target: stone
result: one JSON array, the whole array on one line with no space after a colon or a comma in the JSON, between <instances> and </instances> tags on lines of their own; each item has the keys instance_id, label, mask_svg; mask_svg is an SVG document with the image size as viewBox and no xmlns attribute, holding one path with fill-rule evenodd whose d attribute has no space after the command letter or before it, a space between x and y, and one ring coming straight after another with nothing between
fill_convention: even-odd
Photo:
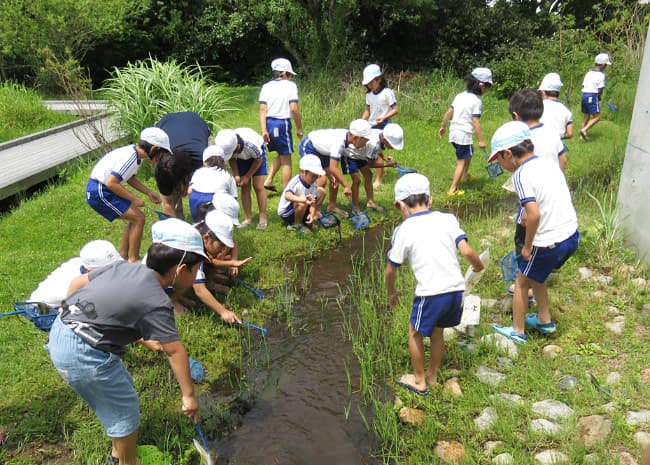
<instances>
[{"instance_id":1,"label":"stone","mask_svg":"<svg viewBox=\"0 0 650 465\"><path fill-rule=\"evenodd\" d=\"M551 435L557 434L561 431L561 427L555 423L545 419L535 419L531 421L530 428L533 431L539 433Z\"/></svg>"},{"instance_id":2,"label":"stone","mask_svg":"<svg viewBox=\"0 0 650 465\"><path fill-rule=\"evenodd\" d=\"M401 409L403 406L403 401L397 396L395 396L394 403L394 408L397 409Z\"/></svg>"},{"instance_id":3,"label":"stone","mask_svg":"<svg viewBox=\"0 0 650 465\"><path fill-rule=\"evenodd\" d=\"M577 386L578 382L577 378L571 375L565 375L560 378L559 383L559 388L563 391L568 391L573 389Z\"/></svg>"},{"instance_id":4,"label":"stone","mask_svg":"<svg viewBox=\"0 0 650 465\"><path fill-rule=\"evenodd\" d=\"M479 431L483 432L492 429L494 425L498 419L498 415L496 410L492 407L486 407L478 417L474 419L474 422Z\"/></svg>"},{"instance_id":5,"label":"stone","mask_svg":"<svg viewBox=\"0 0 650 465\"><path fill-rule=\"evenodd\" d=\"M418 409L414 409L409 407L402 407L399 411L399 417L402 423L409 424L416 427L420 426L424 423L426 415L424 411Z\"/></svg>"},{"instance_id":6,"label":"stone","mask_svg":"<svg viewBox=\"0 0 650 465\"><path fill-rule=\"evenodd\" d=\"M616 307L612 305L611 305L607 307L607 313L611 316L617 316L621 314L620 310Z\"/></svg>"},{"instance_id":7,"label":"stone","mask_svg":"<svg viewBox=\"0 0 650 465\"><path fill-rule=\"evenodd\" d=\"M518 356L518 349L515 343L510 339L500 334L496 333L492 333L481 337L480 342L487 345L495 347L501 352L508 356L510 358L515 360Z\"/></svg>"},{"instance_id":8,"label":"stone","mask_svg":"<svg viewBox=\"0 0 650 465\"><path fill-rule=\"evenodd\" d=\"M606 384L610 386L614 386L619 384L622 378L620 373L615 371L609 373L606 379Z\"/></svg>"},{"instance_id":9,"label":"stone","mask_svg":"<svg viewBox=\"0 0 650 465\"><path fill-rule=\"evenodd\" d=\"M636 460L630 453L624 451L619 453L619 465L638 465L638 463Z\"/></svg>"},{"instance_id":10,"label":"stone","mask_svg":"<svg viewBox=\"0 0 650 465\"><path fill-rule=\"evenodd\" d=\"M493 458L492 461L495 465L510 465L514 464L514 458L511 454L507 453L502 453Z\"/></svg>"},{"instance_id":11,"label":"stone","mask_svg":"<svg viewBox=\"0 0 650 465\"><path fill-rule=\"evenodd\" d=\"M493 455L496 449L502 446L505 443L502 441L487 441L484 445L484 454L489 457Z\"/></svg>"},{"instance_id":12,"label":"stone","mask_svg":"<svg viewBox=\"0 0 650 465\"><path fill-rule=\"evenodd\" d=\"M635 278L630 281L636 286L639 287L646 287L647 283L647 282L644 278L638 277L640 278Z\"/></svg>"},{"instance_id":13,"label":"stone","mask_svg":"<svg viewBox=\"0 0 650 465\"><path fill-rule=\"evenodd\" d=\"M524 398L519 395L515 394L504 393L500 393L496 395L489 395L490 399L495 400L499 400L519 406L523 406L527 402L525 402Z\"/></svg>"},{"instance_id":14,"label":"stone","mask_svg":"<svg viewBox=\"0 0 650 465\"><path fill-rule=\"evenodd\" d=\"M583 280L587 280L591 278L593 276L593 272L589 269L585 267L581 267L578 271L581 279Z\"/></svg>"},{"instance_id":15,"label":"stone","mask_svg":"<svg viewBox=\"0 0 650 465\"><path fill-rule=\"evenodd\" d=\"M507 379L506 375L483 365L478 367L476 374L478 378L482 383L490 385L496 387Z\"/></svg>"},{"instance_id":16,"label":"stone","mask_svg":"<svg viewBox=\"0 0 650 465\"><path fill-rule=\"evenodd\" d=\"M543 356L550 359L555 358L562 352L562 348L559 346L552 344L547 344L549 345L545 345L542 349L542 352Z\"/></svg>"},{"instance_id":17,"label":"stone","mask_svg":"<svg viewBox=\"0 0 650 465\"><path fill-rule=\"evenodd\" d=\"M511 313L512 311L512 307L513 303L512 296L508 295L507 295L502 299L501 304L501 309L502 313Z\"/></svg>"},{"instance_id":18,"label":"stone","mask_svg":"<svg viewBox=\"0 0 650 465\"><path fill-rule=\"evenodd\" d=\"M556 450L548 449L534 455L534 459L542 465L548 465L568 463L570 458L565 454L561 452Z\"/></svg>"},{"instance_id":19,"label":"stone","mask_svg":"<svg viewBox=\"0 0 650 465\"><path fill-rule=\"evenodd\" d=\"M496 308L497 304L498 304L498 300L494 299L489 299L485 298L487 299L481 299L481 306L486 309L491 309Z\"/></svg>"},{"instance_id":20,"label":"stone","mask_svg":"<svg viewBox=\"0 0 650 465\"><path fill-rule=\"evenodd\" d=\"M650 383L650 367L648 367L641 370L640 375L641 380L647 383Z\"/></svg>"},{"instance_id":21,"label":"stone","mask_svg":"<svg viewBox=\"0 0 650 465\"><path fill-rule=\"evenodd\" d=\"M591 454L586 454L583 458L583 463L586 464L595 464L593 465L599 464L602 462L599 457L598 454L594 453L589 453Z\"/></svg>"},{"instance_id":22,"label":"stone","mask_svg":"<svg viewBox=\"0 0 650 465\"><path fill-rule=\"evenodd\" d=\"M605 323L605 327L609 330L616 334L622 334L625 326L625 317L622 315L616 317L610 321Z\"/></svg>"},{"instance_id":23,"label":"stone","mask_svg":"<svg viewBox=\"0 0 650 465\"><path fill-rule=\"evenodd\" d=\"M498 356L496 360L498 365L502 367L507 368L512 367L514 364L513 360L509 358L501 356Z\"/></svg>"},{"instance_id":24,"label":"stone","mask_svg":"<svg viewBox=\"0 0 650 465\"><path fill-rule=\"evenodd\" d=\"M596 298L598 299L602 299L606 297L607 297L607 293L601 290L595 290L592 295Z\"/></svg>"},{"instance_id":25,"label":"stone","mask_svg":"<svg viewBox=\"0 0 650 465\"><path fill-rule=\"evenodd\" d=\"M648 432L643 431L639 431L634 434L634 440L644 449L650 445L650 433Z\"/></svg>"},{"instance_id":26,"label":"stone","mask_svg":"<svg viewBox=\"0 0 650 465\"><path fill-rule=\"evenodd\" d=\"M617 411L617 407L615 403L614 401L610 402L601 406L602 409L607 412L611 413Z\"/></svg>"},{"instance_id":27,"label":"stone","mask_svg":"<svg viewBox=\"0 0 650 465\"><path fill-rule=\"evenodd\" d=\"M578 427L580 440L588 447L592 446L606 439L610 434L612 426L612 421L609 416L599 415L589 415L591 416L580 417L578 421Z\"/></svg>"},{"instance_id":28,"label":"stone","mask_svg":"<svg viewBox=\"0 0 650 465\"><path fill-rule=\"evenodd\" d=\"M532 406L532 411L537 414L553 420L563 420L573 415L574 414L574 410L564 403L560 401L549 399L538 402L535 402Z\"/></svg>"},{"instance_id":29,"label":"stone","mask_svg":"<svg viewBox=\"0 0 650 465\"><path fill-rule=\"evenodd\" d=\"M435 452L436 456L447 462L460 463L464 455L464 449L463 445L456 441L438 441L435 448Z\"/></svg>"},{"instance_id":30,"label":"stone","mask_svg":"<svg viewBox=\"0 0 650 465\"><path fill-rule=\"evenodd\" d=\"M650 303L647 303L643 305L642 310L642 316L646 317L650 317Z\"/></svg>"},{"instance_id":31,"label":"stone","mask_svg":"<svg viewBox=\"0 0 650 465\"><path fill-rule=\"evenodd\" d=\"M613 280L614 279L610 276L603 275L599 275L595 277L594 280L604 285L610 285Z\"/></svg>"},{"instance_id":32,"label":"stone","mask_svg":"<svg viewBox=\"0 0 650 465\"><path fill-rule=\"evenodd\" d=\"M650 423L650 410L641 410L639 411L628 411L626 415L626 421L628 425L638 425L643 424Z\"/></svg>"},{"instance_id":33,"label":"stone","mask_svg":"<svg viewBox=\"0 0 650 465\"><path fill-rule=\"evenodd\" d=\"M443 389L450 394L455 397L462 397L463 393L459 383L458 377L454 377L445 381L444 384Z\"/></svg>"}]
</instances>

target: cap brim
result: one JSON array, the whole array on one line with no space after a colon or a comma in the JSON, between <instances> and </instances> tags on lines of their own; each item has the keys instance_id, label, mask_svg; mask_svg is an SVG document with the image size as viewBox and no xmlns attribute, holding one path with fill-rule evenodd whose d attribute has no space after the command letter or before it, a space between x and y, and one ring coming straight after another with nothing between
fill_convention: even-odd
<instances>
[{"instance_id":1,"label":"cap brim","mask_svg":"<svg viewBox=\"0 0 650 465\"><path fill-rule=\"evenodd\" d=\"M404 146L404 144L403 139L401 142L397 143L393 143L390 139L386 138L386 139L389 143L393 149L398 150L402 150Z\"/></svg>"},{"instance_id":2,"label":"cap brim","mask_svg":"<svg viewBox=\"0 0 650 465\"><path fill-rule=\"evenodd\" d=\"M232 238L233 237L227 237L220 234L215 233L218 239L225 245L230 248L233 248L234 246L234 242Z\"/></svg>"},{"instance_id":3,"label":"cap brim","mask_svg":"<svg viewBox=\"0 0 650 465\"><path fill-rule=\"evenodd\" d=\"M321 176L325 174L325 170L321 168L319 169L314 168L312 169L306 169L305 171L311 172L319 176Z\"/></svg>"},{"instance_id":4,"label":"cap brim","mask_svg":"<svg viewBox=\"0 0 650 465\"><path fill-rule=\"evenodd\" d=\"M489 156L487 161L488 163L492 162L497 158L499 151L495 151Z\"/></svg>"}]
</instances>

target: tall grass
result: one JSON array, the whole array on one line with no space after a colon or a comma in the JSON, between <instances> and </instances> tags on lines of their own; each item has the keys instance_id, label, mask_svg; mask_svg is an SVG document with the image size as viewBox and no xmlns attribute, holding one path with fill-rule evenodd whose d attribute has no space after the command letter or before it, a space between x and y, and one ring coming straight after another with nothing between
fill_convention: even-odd
<instances>
[{"instance_id":1,"label":"tall grass","mask_svg":"<svg viewBox=\"0 0 650 465\"><path fill-rule=\"evenodd\" d=\"M116 112L119 126L128 133L132 140L136 140L142 128L152 126L166 113L192 111L197 113L214 129L225 112L232 111L235 107L234 97L228 92L226 86L210 82L205 76L199 65L185 66L174 61L161 62L150 57L149 59L128 64L125 68L115 68L112 76L101 90Z\"/></svg>"}]
</instances>

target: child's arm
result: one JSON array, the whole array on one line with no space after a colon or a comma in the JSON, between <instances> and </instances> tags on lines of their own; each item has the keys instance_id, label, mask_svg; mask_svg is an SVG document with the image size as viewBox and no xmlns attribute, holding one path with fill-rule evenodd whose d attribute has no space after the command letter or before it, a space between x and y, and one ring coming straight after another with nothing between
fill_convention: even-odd
<instances>
[{"instance_id":1,"label":"child's arm","mask_svg":"<svg viewBox=\"0 0 650 465\"><path fill-rule=\"evenodd\" d=\"M574 134L574 129L572 121L571 123L567 124L563 138L564 139L568 139L572 138Z\"/></svg>"},{"instance_id":2,"label":"child's arm","mask_svg":"<svg viewBox=\"0 0 650 465\"><path fill-rule=\"evenodd\" d=\"M561 169L563 172L565 171L568 164L568 160L565 152L558 157L559 165Z\"/></svg>"},{"instance_id":3,"label":"child's arm","mask_svg":"<svg viewBox=\"0 0 650 465\"><path fill-rule=\"evenodd\" d=\"M458 249L463 256L470 264L474 272L479 272L483 270L484 266L477 252L468 244L467 240L463 240L458 243Z\"/></svg>"},{"instance_id":4,"label":"child's arm","mask_svg":"<svg viewBox=\"0 0 650 465\"><path fill-rule=\"evenodd\" d=\"M305 222L307 225L311 225L316 219L320 217L319 213L316 207L316 203L314 200L314 202L310 204L309 211Z\"/></svg>"},{"instance_id":5,"label":"child's arm","mask_svg":"<svg viewBox=\"0 0 650 465\"><path fill-rule=\"evenodd\" d=\"M330 158L330 165L326 171L329 171L329 175L335 179L338 182L344 186L344 194L347 196L351 196L352 192L349 184L341 172L338 168L338 160Z\"/></svg>"},{"instance_id":6,"label":"child's arm","mask_svg":"<svg viewBox=\"0 0 650 465\"><path fill-rule=\"evenodd\" d=\"M261 130L263 139L266 144L270 144L270 137L268 131L266 120L267 114L267 103L259 103L259 117Z\"/></svg>"},{"instance_id":7,"label":"child's arm","mask_svg":"<svg viewBox=\"0 0 650 465\"><path fill-rule=\"evenodd\" d=\"M120 197L131 201L133 207L142 207L146 204L142 199L128 191L121 183L119 178L113 175L108 175L106 182L106 186L115 194Z\"/></svg>"},{"instance_id":8,"label":"child's arm","mask_svg":"<svg viewBox=\"0 0 650 465\"><path fill-rule=\"evenodd\" d=\"M142 193L148 196L151 201L157 204L162 202L161 201L160 197L152 190L147 187L143 184L133 175L127 182L130 186Z\"/></svg>"},{"instance_id":9,"label":"child's arm","mask_svg":"<svg viewBox=\"0 0 650 465\"><path fill-rule=\"evenodd\" d=\"M368 120L370 115L370 107L371 106L367 105L366 106L363 113L361 117L361 119Z\"/></svg>"},{"instance_id":10,"label":"child's arm","mask_svg":"<svg viewBox=\"0 0 650 465\"><path fill-rule=\"evenodd\" d=\"M393 264L387 263L385 271L385 283L388 295L389 304L390 308L394 308L397 306L399 299L402 295L402 292L396 290L395 285L397 273L397 268L392 265Z\"/></svg>"},{"instance_id":11,"label":"child's arm","mask_svg":"<svg viewBox=\"0 0 650 465\"><path fill-rule=\"evenodd\" d=\"M384 115L377 118L376 123L380 124L398 114L399 109L397 103L394 103L389 111L389 112Z\"/></svg>"},{"instance_id":12,"label":"child's arm","mask_svg":"<svg viewBox=\"0 0 650 465\"><path fill-rule=\"evenodd\" d=\"M238 185L241 186L249 183L254 174L260 167L263 161L261 157L254 160L250 168L247 173L242 176L240 174L240 179Z\"/></svg>"},{"instance_id":13,"label":"child's arm","mask_svg":"<svg viewBox=\"0 0 650 465\"><path fill-rule=\"evenodd\" d=\"M241 260L232 258L227 260L216 258L211 260L211 262L214 266L219 267L226 268L241 267L253 260L253 256Z\"/></svg>"},{"instance_id":14,"label":"child's arm","mask_svg":"<svg viewBox=\"0 0 650 465\"><path fill-rule=\"evenodd\" d=\"M309 194L307 195L298 196L293 193L293 192L289 191L285 192L285 199L290 202L293 203L305 203L309 205L310 205L314 204L315 200L313 196Z\"/></svg>"},{"instance_id":15,"label":"child's arm","mask_svg":"<svg viewBox=\"0 0 650 465\"><path fill-rule=\"evenodd\" d=\"M230 311L219 302L208 289L205 283L195 283L193 286L193 290L202 303L208 307L221 317L224 322L231 323L242 323L239 318L234 312Z\"/></svg>"},{"instance_id":16,"label":"child's arm","mask_svg":"<svg viewBox=\"0 0 650 465\"><path fill-rule=\"evenodd\" d=\"M67 293L68 297L78 290L89 284L88 273L85 273L76 277L70 282Z\"/></svg>"},{"instance_id":17,"label":"child's arm","mask_svg":"<svg viewBox=\"0 0 650 465\"><path fill-rule=\"evenodd\" d=\"M479 142L479 147L482 149L486 149L487 146L483 136L482 131L480 125L480 118L475 116L473 117L472 118L472 122L473 126L478 138Z\"/></svg>"},{"instance_id":18,"label":"child's arm","mask_svg":"<svg viewBox=\"0 0 650 465\"><path fill-rule=\"evenodd\" d=\"M443 137L445 133L447 125L449 121L453 115L453 109L451 106L445 113L443 117L443 119L441 123L441 127L439 129L438 133L439 139Z\"/></svg>"},{"instance_id":19,"label":"child's arm","mask_svg":"<svg viewBox=\"0 0 650 465\"><path fill-rule=\"evenodd\" d=\"M290 102L290 108L291 114L296 126L296 133L298 138L302 138L304 134L301 117L298 104L297 102Z\"/></svg>"},{"instance_id":20,"label":"child's arm","mask_svg":"<svg viewBox=\"0 0 650 465\"><path fill-rule=\"evenodd\" d=\"M184 347L180 339L169 343L162 344L163 349L167 354L169 363L180 387L182 395L182 410L184 414L190 417L194 420L198 420L198 414L199 406L197 400L194 395L193 384L190 373L189 362L188 356Z\"/></svg>"},{"instance_id":21,"label":"child's arm","mask_svg":"<svg viewBox=\"0 0 650 465\"><path fill-rule=\"evenodd\" d=\"M536 201L529 201L524 206L526 214L526 231L525 242L520 255L526 260L530 260L532 252L532 243L539 225L541 215L538 207Z\"/></svg>"}]
</instances>

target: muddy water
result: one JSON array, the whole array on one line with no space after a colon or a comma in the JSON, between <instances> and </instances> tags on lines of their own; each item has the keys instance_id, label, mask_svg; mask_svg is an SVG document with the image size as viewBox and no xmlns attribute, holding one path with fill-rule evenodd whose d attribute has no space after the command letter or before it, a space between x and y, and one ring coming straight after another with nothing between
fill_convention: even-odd
<instances>
[{"instance_id":1,"label":"muddy water","mask_svg":"<svg viewBox=\"0 0 650 465\"><path fill-rule=\"evenodd\" d=\"M308 284L300 299L293 304L290 318L293 331L288 331L285 326L270 327L267 339L268 347L253 356L259 361L248 377L256 397L253 408L243 416L240 427L228 438L213 445L219 453L219 462L234 465L353 465L374 463L369 456L374 443L372 435L365 427L360 409L368 422L372 422L372 413L364 410L355 393L358 389L359 370L350 342L345 338L344 315L354 317L354 310L335 301L347 284L351 268L351 255L361 253L372 254L383 240L384 228L375 228L365 233L365 246L361 238L344 243L337 249L310 264ZM352 383L350 389L347 372Z\"/></svg>"}]
</instances>

